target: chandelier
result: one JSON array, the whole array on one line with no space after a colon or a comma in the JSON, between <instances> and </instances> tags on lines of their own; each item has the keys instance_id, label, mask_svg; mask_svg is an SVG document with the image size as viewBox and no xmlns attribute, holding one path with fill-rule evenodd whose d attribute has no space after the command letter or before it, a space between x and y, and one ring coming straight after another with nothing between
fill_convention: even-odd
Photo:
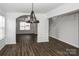
<instances>
[{"instance_id":1,"label":"chandelier","mask_svg":"<svg viewBox=\"0 0 79 59\"><path fill-rule=\"evenodd\" d=\"M39 23L39 20L37 20L34 12L33 9L34 6L32 2L32 10L30 16L30 20L27 21L27 23Z\"/></svg>"}]
</instances>

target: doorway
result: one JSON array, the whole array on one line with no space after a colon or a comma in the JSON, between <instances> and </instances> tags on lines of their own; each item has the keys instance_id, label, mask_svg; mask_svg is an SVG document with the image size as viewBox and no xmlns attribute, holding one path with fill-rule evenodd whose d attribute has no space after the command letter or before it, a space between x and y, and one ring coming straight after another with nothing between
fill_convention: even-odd
<instances>
[{"instance_id":1,"label":"doorway","mask_svg":"<svg viewBox=\"0 0 79 59\"><path fill-rule=\"evenodd\" d=\"M38 24L34 23L33 24L25 22L28 20L29 16L30 15L23 15L19 17L16 19L16 41L17 45L19 42L20 44L25 43L33 43L37 41L37 25Z\"/></svg>"}]
</instances>

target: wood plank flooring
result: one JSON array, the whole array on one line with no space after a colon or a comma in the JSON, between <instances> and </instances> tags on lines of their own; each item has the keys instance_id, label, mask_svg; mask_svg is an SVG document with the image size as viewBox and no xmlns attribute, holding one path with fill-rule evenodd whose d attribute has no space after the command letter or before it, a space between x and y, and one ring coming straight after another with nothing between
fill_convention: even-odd
<instances>
[{"instance_id":1,"label":"wood plank flooring","mask_svg":"<svg viewBox=\"0 0 79 59\"><path fill-rule=\"evenodd\" d=\"M17 37L16 42L18 43L10 45L6 45L0 52L0 55L3 56L70 56L68 55L73 56L78 56L79 54L79 49L78 49L63 42L57 40L53 38L50 38L48 44L47 42L41 43L36 43L36 38L37 40L36 35L17 35L16 39Z\"/></svg>"}]
</instances>

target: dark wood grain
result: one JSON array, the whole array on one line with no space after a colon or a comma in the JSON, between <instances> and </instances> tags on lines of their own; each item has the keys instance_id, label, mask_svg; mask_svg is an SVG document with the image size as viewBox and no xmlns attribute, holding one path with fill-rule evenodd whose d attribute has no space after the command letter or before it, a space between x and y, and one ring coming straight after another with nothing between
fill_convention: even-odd
<instances>
[{"instance_id":1,"label":"dark wood grain","mask_svg":"<svg viewBox=\"0 0 79 59\"><path fill-rule=\"evenodd\" d=\"M73 56L71 55L78 56L79 54L78 52L79 52L78 48L76 48L72 46L58 40L53 38L50 38L48 44L47 42L41 43L36 43L36 38L37 40L36 36L37 37L36 35L17 35L16 40L16 42L18 43L10 45L6 45L0 52L0 55L3 56L64 56L65 54L65 56L69 55ZM73 52L70 50L75 50L75 53L70 54L69 52Z\"/></svg>"}]
</instances>

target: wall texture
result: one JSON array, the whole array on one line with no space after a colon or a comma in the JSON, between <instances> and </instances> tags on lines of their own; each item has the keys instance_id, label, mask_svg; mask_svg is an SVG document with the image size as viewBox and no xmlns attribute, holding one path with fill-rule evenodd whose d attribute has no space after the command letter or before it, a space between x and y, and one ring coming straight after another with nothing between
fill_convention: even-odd
<instances>
[{"instance_id":1,"label":"wall texture","mask_svg":"<svg viewBox=\"0 0 79 59\"><path fill-rule=\"evenodd\" d=\"M78 19L79 21L78 17L78 13L71 13L73 14L62 15L55 17L54 17L51 19L50 20L49 24L50 22L49 27L50 25L50 36L55 38L59 40L67 43L76 47L79 47L78 44L79 43L78 40Z\"/></svg>"}]
</instances>

